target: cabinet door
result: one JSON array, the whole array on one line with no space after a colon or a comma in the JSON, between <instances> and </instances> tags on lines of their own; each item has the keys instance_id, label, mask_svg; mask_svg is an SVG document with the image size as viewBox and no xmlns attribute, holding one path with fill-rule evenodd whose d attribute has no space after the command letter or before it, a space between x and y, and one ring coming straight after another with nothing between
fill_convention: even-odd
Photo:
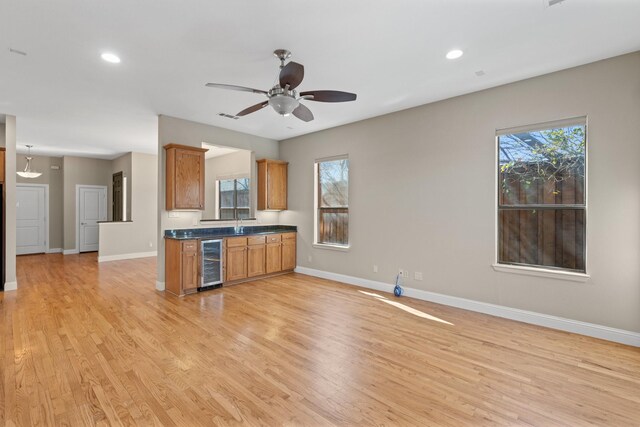
<instances>
[{"instance_id":1,"label":"cabinet door","mask_svg":"<svg viewBox=\"0 0 640 427\"><path fill-rule=\"evenodd\" d=\"M267 163L267 209L276 210L287 210L287 163Z\"/></svg>"},{"instance_id":2,"label":"cabinet door","mask_svg":"<svg viewBox=\"0 0 640 427\"><path fill-rule=\"evenodd\" d=\"M175 156L175 209L204 209L204 153L181 149L176 149Z\"/></svg>"},{"instance_id":3,"label":"cabinet door","mask_svg":"<svg viewBox=\"0 0 640 427\"><path fill-rule=\"evenodd\" d=\"M252 277L261 275L265 274L266 270L266 244L259 244L255 245L248 246L247 255L248 260L247 263L248 267L247 272L248 277Z\"/></svg>"},{"instance_id":4,"label":"cabinet door","mask_svg":"<svg viewBox=\"0 0 640 427\"><path fill-rule=\"evenodd\" d=\"M1 150L0 151L0 182L4 182L5 180L5 150L3 149Z\"/></svg>"},{"instance_id":5,"label":"cabinet door","mask_svg":"<svg viewBox=\"0 0 640 427\"><path fill-rule=\"evenodd\" d=\"M268 243L266 246L266 273L271 273L278 272L282 270L281 252L281 242L275 243Z\"/></svg>"},{"instance_id":6,"label":"cabinet door","mask_svg":"<svg viewBox=\"0 0 640 427\"><path fill-rule=\"evenodd\" d=\"M242 279L247 277L247 246L243 247L229 247L226 252L225 264L226 268L226 281L232 281Z\"/></svg>"},{"instance_id":7,"label":"cabinet door","mask_svg":"<svg viewBox=\"0 0 640 427\"><path fill-rule=\"evenodd\" d=\"M293 270L296 266L296 239L283 239L282 246L282 270Z\"/></svg>"},{"instance_id":8,"label":"cabinet door","mask_svg":"<svg viewBox=\"0 0 640 427\"><path fill-rule=\"evenodd\" d=\"M182 289L184 293L195 292L198 286L198 255L196 250L191 252L182 252Z\"/></svg>"}]
</instances>

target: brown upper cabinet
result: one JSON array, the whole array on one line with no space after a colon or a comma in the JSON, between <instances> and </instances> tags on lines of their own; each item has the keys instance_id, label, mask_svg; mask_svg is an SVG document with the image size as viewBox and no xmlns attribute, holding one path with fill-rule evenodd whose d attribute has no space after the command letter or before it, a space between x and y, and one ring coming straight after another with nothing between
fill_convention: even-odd
<instances>
[{"instance_id":1,"label":"brown upper cabinet","mask_svg":"<svg viewBox=\"0 0 640 427\"><path fill-rule=\"evenodd\" d=\"M166 210L173 210L182 209L199 210L204 210L204 201L205 153L208 149L174 144L169 144L164 146L166 153Z\"/></svg>"},{"instance_id":2,"label":"brown upper cabinet","mask_svg":"<svg viewBox=\"0 0 640 427\"><path fill-rule=\"evenodd\" d=\"M287 188L288 162L278 160L262 159L257 161L258 167L258 195L257 210L287 210Z\"/></svg>"}]
</instances>

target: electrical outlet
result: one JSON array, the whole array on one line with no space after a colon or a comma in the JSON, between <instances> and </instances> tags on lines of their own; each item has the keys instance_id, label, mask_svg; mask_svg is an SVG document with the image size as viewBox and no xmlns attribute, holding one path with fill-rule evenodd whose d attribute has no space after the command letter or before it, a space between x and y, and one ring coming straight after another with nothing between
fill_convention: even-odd
<instances>
[{"instance_id":1,"label":"electrical outlet","mask_svg":"<svg viewBox=\"0 0 640 427\"><path fill-rule=\"evenodd\" d=\"M168 217L171 218L176 218L180 217L180 213L178 212L173 211L169 211L168 213Z\"/></svg>"},{"instance_id":2,"label":"electrical outlet","mask_svg":"<svg viewBox=\"0 0 640 427\"><path fill-rule=\"evenodd\" d=\"M312 263L310 262L312 262L312 257L310 254L308 257L308 262Z\"/></svg>"},{"instance_id":3,"label":"electrical outlet","mask_svg":"<svg viewBox=\"0 0 640 427\"><path fill-rule=\"evenodd\" d=\"M150 240L149 245L149 247L152 248L153 246L153 244Z\"/></svg>"},{"instance_id":4,"label":"electrical outlet","mask_svg":"<svg viewBox=\"0 0 640 427\"><path fill-rule=\"evenodd\" d=\"M401 277L406 279L407 278L409 277L409 273L408 270L399 269L399 273Z\"/></svg>"},{"instance_id":5,"label":"electrical outlet","mask_svg":"<svg viewBox=\"0 0 640 427\"><path fill-rule=\"evenodd\" d=\"M373 265L373 272L376 273L378 272L378 267L377 265Z\"/></svg>"},{"instance_id":6,"label":"electrical outlet","mask_svg":"<svg viewBox=\"0 0 640 427\"><path fill-rule=\"evenodd\" d=\"M424 280L423 279L423 273L421 272L415 272L414 275L415 280L420 281Z\"/></svg>"}]
</instances>

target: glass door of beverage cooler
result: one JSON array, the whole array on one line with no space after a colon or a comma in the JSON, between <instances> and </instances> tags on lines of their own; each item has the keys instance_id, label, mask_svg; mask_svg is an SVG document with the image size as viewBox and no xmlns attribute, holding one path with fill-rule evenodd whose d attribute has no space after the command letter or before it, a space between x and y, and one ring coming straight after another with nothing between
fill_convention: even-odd
<instances>
[{"instance_id":1,"label":"glass door of beverage cooler","mask_svg":"<svg viewBox=\"0 0 640 427\"><path fill-rule=\"evenodd\" d=\"M222 249L222 240L207 240L201 242L201 287L207 287L221 284L223 279L222 276L222 258L223 254Z\"/></svg>"}]
</instances>

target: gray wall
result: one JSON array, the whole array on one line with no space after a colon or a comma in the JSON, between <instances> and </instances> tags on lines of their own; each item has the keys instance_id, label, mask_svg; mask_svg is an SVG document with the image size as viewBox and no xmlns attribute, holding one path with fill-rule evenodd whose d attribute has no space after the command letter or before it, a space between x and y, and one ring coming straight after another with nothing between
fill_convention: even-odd
<instances>
[{"instance_id":1,"label":"gray wall","mask_svg":"<svg viewBox=\"0 0 640 427\"><path fill-rule=\"evenodd\" d=\"M112 179L112 161L97 159L79 157L65 156L63 159L63 197L64 201L63 216L63 226L64 244L63 249L68 250L80 249L76 247L76 185L93 185L108 186ZM107 205L107 211L109 211L109 205Z\"/></svg>"},{"instance_id":2,"label":"gray wall","mask_svg":"<svg viewBox=\"0 0 640 427\"><path fill-rule=\"evenodd\" d=\"M113 221L113 182L112 175L118 172L123 172L123 176L127 178L127 182L126 186L127 192L127 220L131 220L132 216L132 153L130 152L112 160L111 177L108 183L108 219Z\"/></svg>"},{"instance_id":3,"label":"gray wall","mask_svg":"<svg viewBox=\"0 0 640 427\"><path fill-rule=\"evenodd\" d=\"M5 141L6 137L5 133L6 131L6 127L4 123L0 123L0 147L5 147Z\"/></svg>"},{"instance_id":4,"label":"gray wall","mask_svg":"<svg viewBox=\"0 0 640 427\"><path fill-rule=\"evenodd\" d=\"M246 150L242 150L237 152L208 159L205 162L205 210L202 218L211 219L217 218L215 209L216 203L215 197L216 195L216 180L251 176L252 159L251 152Z\"/></svg>"},{"instance_id":5,"label":"gray wall","mask_svg":"<svg viewBox=\"0 0 640 427\"><path fill-rule=\"evenodd\" d=\"M27 184L49 184L49 232L48 241L50 250L55 249L62 249L63 243L63 158L59 157L50 157L34 154L31 164L33 170L43 173L40 177L29 179L20 177L16 175L16 182ZM24 170L26 163L26 159L24 154L17 154L16 170ZM58 170L51 169L51 166L59 166Z\"/></svg>"},{"instance_id":6,"label":"gray wall","mask_svg":"<svg viewBox=\"0 0 640 427\"><path fill-rule=\"evenodd\" d=\"M280 158L289 162L289 210L280 214L280 223L299 225L298 265L383 282L392 283L399 267L411 271L407 286L419 289L640 332L640 91L640 52L619 57L284 141L280 145ZM496 222L496 163L495 130L584 115L588 115L588 272L592 278L585 283L519 275L494 271ZM350 160L350 251L343 252L313 248L313 159L348 153ZM424 272L424 281L413 281L414 271ZM373 264L379 265L379 273L373 273Z\"/></svg>"},{"instance_id":7,"label":"gray wall","mask_svg":"<svg viewBox=\"0 0 640 427\"><path fill-rule=\"evenodd\" d=\"M164 244L163 237L165 229L186 228L200 226L199 222L202 217L202 211L180 212L178 218L169 218L165 206L166 177L165 170L165 151L163 147L169 143L173 143L197 147L201 147L203 142L211 144L243 149L252 151L252 178L256 175L254 159L267 158L278 159L278 145L277 141L225 129L213 126L161 115L158 119L158 200L158 240L157 285L159 289L164 289ZM278 213L270 212L257 212L256 216L261 223L278 223ZM254 206L256 200L255 179L252 179L253 198ZM213 225L201 225L205 227L210 227Z\"/></svg>"},{"instance_id":8,"label":"gray wall","mask_svg":"<svg viewBox=\"0 0 640 427\"><path fill-rule=\"evenodd\" d=\"M6 147L5 168L5 247L5 290L17 287L16 274L16 209L8 208L16 205L16 150L17 122L16 117L7 115L5 123L5 138L4 142Z\"/></svg>"},{"instance_id":9,"label":"gray wall","mask_svg":"<svg viewBox=\"0 0 640 427\"><path fill-rule=\"evenodd\" d=\"M129 174L131 185L131 215L132 222L101 223L100 228L99 257L111 257L121 255L146 254L157 250L157 171L158 163L156 155L136 153L129 153L131 168Z\"/></svg>"}]
</instances>

